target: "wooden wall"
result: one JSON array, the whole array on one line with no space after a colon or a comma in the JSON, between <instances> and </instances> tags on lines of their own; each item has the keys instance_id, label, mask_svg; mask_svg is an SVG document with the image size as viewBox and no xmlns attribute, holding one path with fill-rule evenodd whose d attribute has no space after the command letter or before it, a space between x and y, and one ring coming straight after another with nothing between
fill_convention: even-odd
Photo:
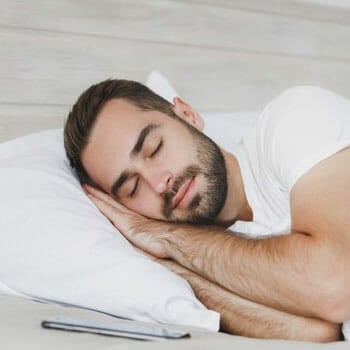
<instances>
[{"instance_id":1,"label":"wooden wall","mask_svg":"<svg viewBox=\"0 0 350 350\"><path fill-rule=\"evenodd\" d=\"M93 83L111 77L120 77L144 81L151 70L156 69L168 76L183 97L200 111L212 111L260 110L274 95L289 86L299 84L314 84L329 88L350 97L350 10L285 0L65 0L0 0L0 139L3 140L38 130L62 126L66 113L81 91Z\"/></svg>"}]
</instances>

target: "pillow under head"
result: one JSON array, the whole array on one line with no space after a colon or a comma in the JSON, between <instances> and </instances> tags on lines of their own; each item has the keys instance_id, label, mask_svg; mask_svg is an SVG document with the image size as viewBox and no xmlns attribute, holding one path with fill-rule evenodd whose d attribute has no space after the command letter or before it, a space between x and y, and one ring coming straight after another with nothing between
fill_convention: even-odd
<instances>
[{"instance_id":1,"label":"pillow under head","mask_svg":"<svg viewBox=\"0 0 350 350\"><path fill-rule=\"evenodd\" d=\"M97 209L84 193L67 160L64 152L62 129L58 129L39 133L0 144L0 213L1 240L0 249L0 281L7 291L12 290L30 298L83 307L118 316L143 321L153 321L202 327L216 331L219 326L219 316L216 312L208 310L196 299L193 292L186 281L136 251L130 244Z\"/></svg>"}]
</instances>

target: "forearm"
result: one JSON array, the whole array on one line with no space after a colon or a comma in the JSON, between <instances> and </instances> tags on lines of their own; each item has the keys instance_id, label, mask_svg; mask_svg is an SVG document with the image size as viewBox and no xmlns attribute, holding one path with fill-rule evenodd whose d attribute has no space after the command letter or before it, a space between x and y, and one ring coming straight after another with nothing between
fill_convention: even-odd
<instances>
[{"instance_id":1,"label":"forearm","mask_svg":"<svg viewBox=\"0 0 350 350\"><path fill-rule=\"evenodd\" d=\"M317 298L322 287L319 282L325 278L326 272L332 264L332 259L327 256L327 250L323 251L320 245L314 241L313 237L301 234L293 234L265 239L255 240L230 234L219 229L177 225L172 225L167 238L169 256L184 266L194 271L208 279L245 298L292 314L326 319L320 306L321 300ZM330 283L331 275L324 282Z\"/></svg>"},{"instance_id":2,"label":"forearm","mask_svg":"<svg viewBox=\"0 0 350 350\"><path fill-rule=\"evenodd\" d=\"M221 318L221 330L233 334L251 337L289 339L311 341L333 341L339 339L340 331L339 325L332 324L324 321L292 315L246 300L207 280L202 277L170 260L162 260L160 263L174 272L178 274L189 282L199 300L210 309L214 310L220 313Z\"/></svg>"}]
</instances>

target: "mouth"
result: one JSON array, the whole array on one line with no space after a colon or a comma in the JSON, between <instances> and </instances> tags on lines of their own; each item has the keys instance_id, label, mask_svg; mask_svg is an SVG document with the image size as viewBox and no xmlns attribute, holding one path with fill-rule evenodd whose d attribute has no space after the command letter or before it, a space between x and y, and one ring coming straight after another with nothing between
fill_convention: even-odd
<instances>
[{"instance_id":1,"label":"mouth","mask_svg":"<svg viewBox=\"0 0 350 350\"><path fill-rule=\"evenodd\" d=\"M180 208L186 208L190 201L193 196L194 189L195 177L191 177L180 187L176 195L173 199L173 209Z\"/></svg>"}]
</instances>

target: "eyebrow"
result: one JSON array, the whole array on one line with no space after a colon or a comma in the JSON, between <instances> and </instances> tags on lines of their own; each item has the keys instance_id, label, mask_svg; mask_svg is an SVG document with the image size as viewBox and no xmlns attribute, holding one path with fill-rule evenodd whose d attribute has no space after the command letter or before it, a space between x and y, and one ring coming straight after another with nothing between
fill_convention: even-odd
<instances>
[{"instance_id":1,"label":"eyebrow","mask_svg":"<svg viewBox=\"0 0 350 350\"><path fill-rule=\"evenodd\" d=\"M130 156L133 157L137 156L141 151L143 147L145 141L148 135L157 128L159 127L159 124L150 124L148 125L142 129L134 146L131 152L130 151ZM126 181L130 174L128 171L123 171L116 181L113 184L111 188L111 193L115 195L123 184Z\"/></svg>"}]
</instances>

